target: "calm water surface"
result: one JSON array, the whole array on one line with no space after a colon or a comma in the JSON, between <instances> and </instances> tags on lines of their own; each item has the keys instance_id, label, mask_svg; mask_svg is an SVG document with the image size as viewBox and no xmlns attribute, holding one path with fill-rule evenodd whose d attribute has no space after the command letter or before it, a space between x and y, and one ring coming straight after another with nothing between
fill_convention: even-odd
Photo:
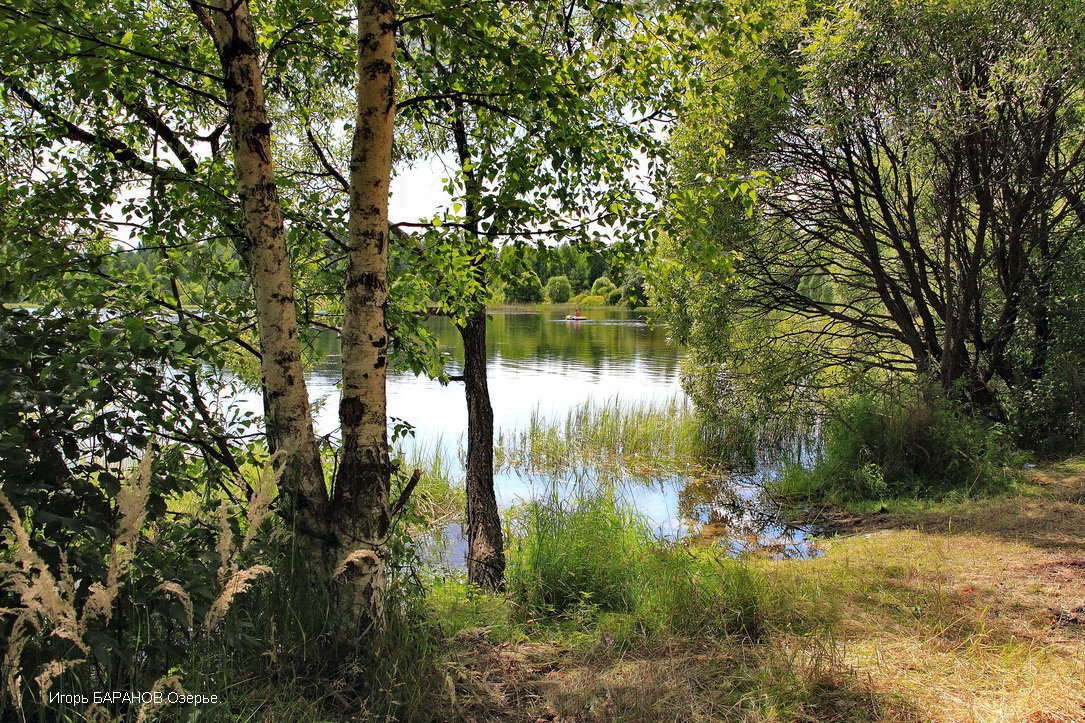
<instances>
[{"instance_id":1,"label":"calm water surface","mask_svg":"<svg viewBox=\"0 0 1085 723\"><path fill-rule=\"evenodd\" d=\"M665 400L682 395L677 373L681 351L668 340L664 330L650 327L643 316L618 309L592 309L586 322L566 322L563 312L502 312L490 314L488 329L488 375L496 428L506 430L523 428L536 408L543 416L563 416L566 411L590 400ZM389 415L413 424L419 443L430 443L439 439L452 445L465 435L467 422L463 384L454 382L447 385L409 372L391 374L388 381ZM329 433L337 427L338 387L341 377L339 354L330 351L309 376L310 394L323 404L317 414L318 433ZM446 318L432 318L426 323L438 339L441 349L454 357L448 372L458 374L462 364L462 349L457 331Z\"/></svg>"},{"instance_id":2,"label":"calm water surface","mask_svg":"<svg viewBox=\"0 0 1085 723\"><path fill-rule=\"evenodd\" d=\"M683 351L668 339L665 328L651 325L643 314L611 308L593 308L583 312L589 319L581 322L564 321L564 311L503 311L490 314L488 329L488 375L497 431L507 433L526 428L535 412L545 418L562 419L567 412L587 402L663 402L684 398L678 370ZM755 467L721 485L706 485L678 475L646 482L635 478L617 480L617 493L647 519L659 534L676 538L707 525L730 531L733 549L742 549L750 538L784 543L783 551L793 550L803 534L768 520L755 504L756 486L742 484L772 470ZM389 416L412 424L416 434L400 444L444 447L455 461L466 437L467 416L462 383L443 384L407 371L388 376ZM341 371L339 353L333 343L326 343L307 377L319 434L336 434ZM560 496L575 494L578 484L595 484L592 475L554 477L503 469L494 478L499 505L504 509L555 489ZM457 331L446 318L432 318L427 324L450 357L449 374L458 374L462 367L462 348ZM444 564L462 567L463 547L459 528L454 524L448 531L449 544L443 555Z\"/></svg>"}]
</instances>

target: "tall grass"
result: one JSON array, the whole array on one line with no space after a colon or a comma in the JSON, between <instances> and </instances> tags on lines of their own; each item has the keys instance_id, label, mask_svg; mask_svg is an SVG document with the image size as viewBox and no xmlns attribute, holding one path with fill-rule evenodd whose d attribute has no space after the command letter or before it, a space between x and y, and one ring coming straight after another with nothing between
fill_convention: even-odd
<instances>
[{"instance_id":1,"label":"tall grass","mask_svg":"<svg viewBox=\"0 0 1085 723\"><path fill-rule=\"evenodd\" d=\"M633 588L636 572L650 544L648 528L636 514L621 503L611 491L604 488L563 500L554 492L526 504L511 514L507 534L511 564L507 572L507 587L527 617L567 615L586 605L603 611L628 610L633 603Z\"/></svg>"},{"instance_id":2,"label":"tall grass","mask_svg":"<svg viewBox=\"0 0 1085 723\"><path fill-rule=\"evenodd\" d=\"M9 560L0 561L0 582L6 594L0 616L5 616L3 670L5 687L0 702L1 714L5 696L22 716L112 720L114 715L143 719L152 703L123 701L115 705L94 705L89 691L183 691L176 663L198 640L220 637L229 611L273 570L250 554L257 531L270 516L270 495L257 493L246 509L232 519L223 505L210 535L191 535L192 530L147 521L152 492L151 451L147 452L115 496L116 520L109 543L83 551L97 554L96 566L85 553L77 569L62 551L58 565L49 563L40 551L49 549L49 541L23 521L19 512L1 491L0 502L12 540ZM202 544L198 561L187 565L183 557L192 544ZM49 701L51 688L83 698ZM154 559L172 554L165 565ZM179 549L162 551L172 541Z\"/></svg>"},{"instance_id":3,"label":"tall grass","mask_svg":"<svg viewBox=\"0 0 1085 723\"><path fill-rule=\"evenodd\" d=\"M47 546L0 490L0 511L8 525L0 533L14 543L0 552L0 650L0 720L208 720L405 720L442 718L434 701L447 699L446 682L439 664L439 631L423 604L411 550L400 545L390 565L384 628L360 637L345 636L331 621L333 587L298 558L293 536L271 512L276 483L269 466L250 481L255 491L247 506L238 508L219 500L209 509L150 522L152 464L148 454L116 495L116 524L110 538L95 546L98 565L72 565L62 552L59 565L45 559L40 551ZM156 691L218 696L214 703L156 708L153 702L94 705L93 691ZM51 701L49 694L57 691L87 698Z\"/></svg>"},{"instance_id":4,"label":"tall grass","mask_svg":"<svg viewBox=\"0 0 1085 723\"><path fill-rule=\"evenodd\" d=\"M300 572L281 556L273 574L231 610L227 624L216 636L203 636L178 666L189 689L220 692L219 704L200 707L200 717L210 721L261 720L440 720L442 707L449 701L440 662L441 649L440 629L425 607L423 594L410 568L403 560L390 560L383 627L366 635L364 640L344 638L326 613L333 607L327 596L329 586Z\"/></svg>"},{"instance_id":5,"label":"tall grass","mask_svg":"<svg viewBox=\"0 0 1085 723\"><path fill-rule=\"evenodd\" d=\"M786 497L826 500L841 503L909 497L937 499L958 498L1004 491L1010 487L1014 478L1007 469L1020 466L1025 459L1002 438L997 427L962 413L938 390L918 386L854 395L830 412L825 428L823 453L817 463L808 468L790 464L773 484L778 494Z\"/></svg>"},{"instance_id":6,"label":"tall grass","mask_svg":"<svg viewBox=\"0 0 1085 723\"><path fill-rule=\"evenodd\" d=\"M729 636L744 640L758 640L770 627L791 627L797 606L784 589L772 583L760 568L745 560L722 557L711 551L700 551L653 536L647 523L604 488L587 491L565 500L552 493L522 506L512 517L508 532L510 564L507 573L508 593L521 618L581 621L621 644L667 635L692 637Z\"/></svg>"},{"instance_id":7,"label":"tall grass","mask_svg":"<svg viewBox=\"0 0 1085 723\"><path fill-rule=\"evenodd\" d=\"M574 467L587 467L603 472L617 472L648 478L717 471L726 465L728 437L720 427L703 424L698 414L687 401L674 398L661 403L643 402L625 402L617 398L601 403L587 401L568 411L563 419L549 419L534 410L526 428L516 432L500 432L495 444L496 465L534 472L559 473Z\"/></svg>"},{"instance_id":8,"label":"tall grass","mask_svg":"<svg viewBox=\"0 0 1085 723\"><path fill-rule=\"evenodd\" d=\"M434 441L419 441L406 449L399 447L392 453L404 482L416 469L421 472L420 479L410 498L410 507L413 513L412 522L414 526L429 529L439 528L451 521L461 518L466 507L465 494L462 477L457 471L462 470L462 466L449 450L438 440Z\"/></svg>"}]
</instances>

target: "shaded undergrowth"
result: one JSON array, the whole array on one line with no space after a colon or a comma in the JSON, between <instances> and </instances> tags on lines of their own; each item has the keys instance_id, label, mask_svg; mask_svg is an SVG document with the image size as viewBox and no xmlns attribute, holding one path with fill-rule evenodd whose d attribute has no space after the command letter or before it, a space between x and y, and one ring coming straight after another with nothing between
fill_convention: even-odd
<instances>
[{"instance_id":1,"label":"shaded undergrowth","mask_svg":"<svg viewBox=\"0 0 1085 723\"><path fill-rule=\"evenodd\" d=\"M1026 457L1008 444L998 426L965 414L947 400L940 391L907 387L873 394L860 394L843 400L829 413L823 434L821 455L813 465L786 464L770 485L775 496L802 502L850 504L906 498L938 501L986 496L1011 491L1016 476L1011 470L1020 468Z\"/></svg>"}]
</instances>

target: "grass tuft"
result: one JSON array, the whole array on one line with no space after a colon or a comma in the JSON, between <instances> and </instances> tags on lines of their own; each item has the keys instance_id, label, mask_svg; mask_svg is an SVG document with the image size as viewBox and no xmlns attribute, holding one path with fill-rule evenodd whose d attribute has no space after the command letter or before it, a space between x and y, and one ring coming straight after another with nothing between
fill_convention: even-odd
<instances>
[{"instance_id":1,"label":"grass tuft","mask_svg":"<svg viewBox=\"0 0 1085 723\"><path fill-rule=\"evenodd\" d=\"M603 403L588 401L568 411L564 418L555 420L543 417L536 409L524 430L499 434L495 444L495 461L498 466L533 472L560 474L575 468L586 468L604 474L625 474L644 479L651 479L720 472L733 456L728 451L728 436L717 426L703 423L699 415L688 402L675 398L662 402L624 402L617 398Z\"/></svg>"},{"instance_id":2,"label":"grass tuft","mask_svg":"<svg viewBox=\"0 0 1085 723\"><path fill-rule=\"evenodd\" d=\"M796 464L785 465L782 474L772 482L777 497L850 504L905 498L939 501L995 494L1010 490L1015 478L1008 468L1020 468L1025 458L1005 442L996 427L957 411L938 391L907 389L890 393L864 394L848 399L826 422L823 453L815 465L809 468Z\"/></svg>"}]
</instances>

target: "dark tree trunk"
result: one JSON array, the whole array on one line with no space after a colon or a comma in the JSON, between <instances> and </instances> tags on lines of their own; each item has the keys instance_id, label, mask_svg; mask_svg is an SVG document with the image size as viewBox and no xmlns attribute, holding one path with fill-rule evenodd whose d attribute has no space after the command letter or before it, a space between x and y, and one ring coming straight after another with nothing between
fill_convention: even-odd
<instances>
[{"instance_id":1,"label":"dark tree trunk","mask_svg":"<svg viewBox=\"0 0 1085 723\"><path fill-rule=\"evenodd\" d=\"M494 418L488 388L486 361L486 311L482 308L471 313L464 325L459 328L464 343L465 355L464 377L468 418L468 438L466 476L468 558L467 562L469 581L487 589L502 590L505 562L501 525L495 496L493 458Z\"/></svg>"},{"instance_id":2,"label":"dark tree trunk","mask_svg":"<svg viewBox=\"0 0 1085 723\"><path fill-rule=\"evenodd\" d=\"M486 315L484 298L479 294L464 324L459 327L465 350L464 382L468 419L468 437L466 475L467 534L468 544L467 560L469 581L489 590L503 590L505 562L501 525L494 489L493 449L494 419L487 382ZM470 166L472 157L462 103L457 102L452 119L452 127L459 162L464 170L466 229L469 233L468 243L478 243L479 220L477 200L481 193L481 185ZM485 277L482 261L477 261L470 271L483 286Z\"/></svg>"}]
</instances>

